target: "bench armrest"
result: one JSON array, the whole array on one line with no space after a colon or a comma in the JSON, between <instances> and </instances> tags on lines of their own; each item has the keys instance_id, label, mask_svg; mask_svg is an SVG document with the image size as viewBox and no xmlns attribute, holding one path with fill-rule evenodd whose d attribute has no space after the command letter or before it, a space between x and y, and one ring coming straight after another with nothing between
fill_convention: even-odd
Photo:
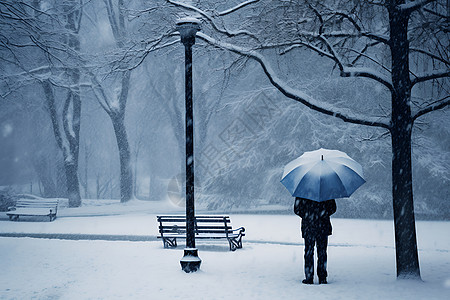
<instances>
[{"instance_id":1,"label":"bench armrest","mask_svg":"<svg viewBox=\"0 0 450 300\"><path fill-rule=\"evenodd\" d=\"M241 228L233 229L232 232L237 232L237 230L240 234L245 235L244 232L245 232L245 228L243 227L239 227Z\"/></svg>"},{"instance_id":2,"label":"bench armrest","mask_svg":"<svg viewBox=\"0 0 450 300\"><path fill-rule=\"evenodd\" d=\"M7 208L7 211L12 211L16 210L15 206L11 206Z\"/></svg>"}]
</instances>

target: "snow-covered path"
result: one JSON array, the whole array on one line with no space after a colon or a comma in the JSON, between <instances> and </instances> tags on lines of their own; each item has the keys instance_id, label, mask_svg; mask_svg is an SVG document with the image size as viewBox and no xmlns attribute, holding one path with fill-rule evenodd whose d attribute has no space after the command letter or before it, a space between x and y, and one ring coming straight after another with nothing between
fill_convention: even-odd
<instances>
[{"instance_id":1,"label":"snow-covered path","mask_svg":"<svg viewBox=\"0 0 450 300\"><path fill-rule=\"evenodd\" d=\"M450 292L449 279L449 252L429 252L421 253L422 272L425 282L396 282L393 249L381 247L367 247L363 246L347 247L333 246L329 248L329 286L305 286L300 283L302 277L302 246L246 243L244 249L229 253L227 244L204 244L199 246L199 253L203 261L201 271L195 274L186 274L180 269L179 262L183 250L164 250L160 242L122 242L50 240L23 238L0 238L2 278L0 285L0 298L7 299L211 299L296 299L310 296L315 299L443 299Z\"/></svg>"},{"instance_id":2,"label":"snow-covered path","mask_svg":"<svg viewBox=\"0 0 450 300\"><path fill-rule=\"evenodd\" d=\"M185 274L178 263L183 254L183 243L176 249L164 249L160 240L153 239L157 234L156 214L144 209L126 211L121 214L102 213L83 217L66 209L55 222L11 222L0 216L0 233L39 233L114 235L148 237L147 241L68 240L0 237L0 299L246 299L352 299L447 299L450 294L450 222L417 222L419 253L423 282L397 281L395 277L395 254L392 221L332 219L334 233L330 240L328 256L329 285L304 286L300 281L303 277L303 246L299 231L299 218L294 215L231 215L233 226L246 226L243 249L230 252L226 241L198 242L199 254L203 262L200 271L194 274Z\"/></svg>"}]
</instances>

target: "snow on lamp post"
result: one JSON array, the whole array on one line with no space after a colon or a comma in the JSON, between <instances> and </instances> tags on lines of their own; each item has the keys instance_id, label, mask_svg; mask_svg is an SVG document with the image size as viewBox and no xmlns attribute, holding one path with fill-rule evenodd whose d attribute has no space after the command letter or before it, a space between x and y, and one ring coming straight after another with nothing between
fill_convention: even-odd
<instances>
[{"instance_id":1,"label":"snow on lamp post","mask_svg":"<svg viewBox=\"0 0 450 300\"><path fill-rule=\"evenodd\" d=\"M200 30L200 21L194 18L189 17L180 19L176 23L176 28L181 37L181 42L185 47L185 119L186 149L186 247L184 250L184 255L180 262L183 270L188 273L195 272L200 268L201 260L198 256L198 250L195 246L195 235L194 231L195 221L194 198L194 148L193 125L192 85L192 47L195 43L195 38L196 32Z\"/></svg>"}]
</instances>

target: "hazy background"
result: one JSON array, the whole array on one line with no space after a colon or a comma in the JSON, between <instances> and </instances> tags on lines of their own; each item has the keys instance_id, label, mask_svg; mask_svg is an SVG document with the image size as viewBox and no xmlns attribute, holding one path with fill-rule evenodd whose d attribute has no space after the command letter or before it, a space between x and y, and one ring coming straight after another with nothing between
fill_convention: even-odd
<instances>
[{"instance_id":1,"label":"hazy background","mask_svg":"<svg viewBox=\"0 0 450 300\"><path fill-rule=\"evenodd\" d=\"M258 65L220 50L210 48L198 41L193 50L195 141L196 201L211 209L227 210L252 209L270 204L289 211L294 200L280 183L284 165L304 152L321 148L340 149L362 164L367 182L349 199L338 201L338 215L348 217L392 218L390 137L381 130L348 124L334 118L324 116L286 98L272 87ZM132 71L125 120L130 146L136 199L164 202L174 189L168 184L183 173L184 155L184 55L182 43L151 53ZM0 185L3 190L33 194L46 197L41 180L52 180L60 198L65 196L62 156L57 148L49 114L45 108L42 87L32 82L20 85L14 91L6 92L6 84L2 81L0 105ZM417 218L448 219L450 215L450 137L448 108L425 116L416 123L413 134L413 169L414 199ZM113 129L109 118L91 92L82 90L81 95L82 106L80 138L79 175L82 199L119 199L119 155ZM281 59L273 55L274 67L295 87L299 85L321 100L338 105L343 102L354 111L371 112L379 109L380 100L389 109L390 95L384 88L377 88L361 79L340 78L328 61L322 60L312 53L306 51L287 54ZM114 43L102 1L93 1L86 4L80 30L81 51L91 57L92 63L106 59ZM171 29L176 19L175 15L167 12L167 18L154 20L162 28ZM4 65L1 69L3 78L17 71L17 67ZM105 78L104 83L111 94L117 89L116 83ZM139 23L129 27L138 29L143 39L148 33ZM23 53L33 63L34 51ZM55 89L56 98L64 98L63 93ZM137 1L133 4L137 6L143 4Z\"/></svg>"}]
</instances>

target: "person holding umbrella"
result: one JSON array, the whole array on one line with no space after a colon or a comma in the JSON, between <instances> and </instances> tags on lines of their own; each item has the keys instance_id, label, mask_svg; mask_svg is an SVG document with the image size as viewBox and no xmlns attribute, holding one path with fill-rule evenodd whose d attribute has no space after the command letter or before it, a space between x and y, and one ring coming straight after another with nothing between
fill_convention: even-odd
<instances>
[{"instance_id":1,"label":"person holding umbrella","mask_svg":"<svg viewBox=\"0 0 450 300\"><path fill-rule=\"evenodd\" d=\"M336 203L334 199L332 199L322 202L317 202L304 198L296 197L294 208L294 213L302 218L301 226L302 236L304 240L305 247L304 260L305 279L301 283L308 284L313 284L314 270L314 247L316 244L318 257L317 270L317 274L319 278L319 284L327 284L327 254L328 236L332 234L332 228L330 220L330 216L336 212Z\"/></svg>"},{"instance_id":2,"label":"person holding umbrella","mask_svg":"<svg viewBox=\"0 0 450 300\"><path fill-rule=\"evenodd\" d=\"M302 155L285 166L281 182L295 198L294 212L302 218L301 226L302 236L305 241L305 278L302 282L306 284L313 284L314 270L313 254L315 245L317 245L318 259L318 267L317 274L319 278L319 284L327 284L327 252L328 236L332 234L332 228L330 220L330 216L336 212L336 198L348 197L365 182L361 165L341 151L322 149L306 152Z\"/></svg>"}]
</instances>

